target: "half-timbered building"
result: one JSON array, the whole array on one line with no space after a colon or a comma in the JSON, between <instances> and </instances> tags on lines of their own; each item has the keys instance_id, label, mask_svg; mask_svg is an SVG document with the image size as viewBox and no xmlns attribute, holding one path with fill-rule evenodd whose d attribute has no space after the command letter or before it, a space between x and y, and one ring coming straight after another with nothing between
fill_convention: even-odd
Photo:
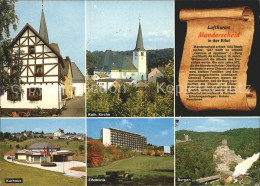
<instances>
[{"instance_id":1,"label":"half-timbered building","mask_svg":"<svg viewBox=\"0 0 260 186\"><path fill-rule=\"evenodd\" d=\"M59 50L58 44L53 43L49 43L48 33L43 8L42 11L40 25L40 29L38 33L31 25L27 23L14 39L12 43L13 51L15 52L20 51L21 55L20 57L23 63L20 79L22 84L22 92L19 101L13 101L11 96L9 96L10 92L8 90L1 98L1 108L18 109L34 109L38 108L45 109L61 109L65 105L64 76L64 62ZM12 67L7 70L12 74Z\"/></svg>"}]
</instances>

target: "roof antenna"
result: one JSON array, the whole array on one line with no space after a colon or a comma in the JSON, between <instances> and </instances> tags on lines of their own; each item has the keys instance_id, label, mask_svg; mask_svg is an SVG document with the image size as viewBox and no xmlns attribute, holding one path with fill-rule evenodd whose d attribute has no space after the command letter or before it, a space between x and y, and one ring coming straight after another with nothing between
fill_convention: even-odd
<instances>
[{"instance_id":1,"label":"roof antenna","mask_svg":"<svg viewBox=\"0 0 260 186\"><path fill-rule=\"evenodd\" d=\"M42 11L43 9L43 0L42 1Z\"/></svg>"},{"instance_id":2,"label":"roof antenna","mask_svg":"<svg viewBox=\"0 0 260 186\"><path fill-rule=\"evenodd\" d=\"M139 15L139 24L140 22L140 13Z\"/></svg>"}]
</instances>

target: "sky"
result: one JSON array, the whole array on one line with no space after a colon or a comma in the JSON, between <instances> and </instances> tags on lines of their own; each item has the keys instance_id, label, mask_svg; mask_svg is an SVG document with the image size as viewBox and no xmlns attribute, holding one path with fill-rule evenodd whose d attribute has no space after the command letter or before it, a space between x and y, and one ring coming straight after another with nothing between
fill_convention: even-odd
<instances>
[{"instance_id":1,"label":"sky","mask_svg":"<svg viewBox=\"0 0 260 186\"><path fill-rule=\"evenodd\" d=\"M133 118L123 118L125 119L120 118L98 119L94 118L92 119L87 119L87 136L95 139L99 139L100 137L100 132L102 128L115 128L127 131L136 133L144 136L147 137L147 143L150 143L154 145L161 146L166 145L164 146L169 146L173 145L174 138L173 133L174 127L173 122L173 118L137 118L139 119Z\"/></svg>"},{"instance_id":2,"label":"sky","mask_svg":"<svg viewBox=\"0 0 260 186\"><path fill-rule=\"evenodd\" d=\"M200 132L205 132L209 131L218 132L223 132L231 129L242 128L259 128L260 123L260 119L258 118L248 118L245 117L241 118L175 118L179 120L178 127L176 127L176 130L190 130Z\"/></svg>"},{"instance_id":3,"label":"sky","mask_svg":"<svg viewBox=\"0 0 260 186\"><path fill-rule=\"evenodd\" d=\"M1 127L1 131L4 132L14 133L15 132L21 132L25 130L30 131L37 132L52 133L60 128L63 129L66 134L68 132L85 133L85 119L69 119L65 118L55 119L49 118L51 119L1 119L0 121Z\"/></svg>"},{"instance_id":4,"label":"sky","mask_svg":"<svg viewBox=\"0 0 260 186\"><path fill-rule=\"evenodd\" d=\"M71 60L77 64L83 74L85 74L85 1L44 1L44 8L45 18L47 26L49 39L50 43L58 43L61 53L63 57L69 56ZM41 16L41 9L42 11L41 1L18 1L15 6L16 13L19 19L18 29L15 31L12 30L11 37L14 38L20 31L24 27L27 22L37 31L39 31L40 22Z\"/></svg>"},{"instance_id":5,"label":"sky","mask_svg":"<svg viewBox=\"0 0 260 186\"><path fill-rule=\"evenodd\" d=\"M103 51L110 49L116 51L134 50L138 33L139 19L139 14L141 23L144 42L144 47L146 50L153 49L174 48L174 42L173 34L174 26L174 22L173 15L174 5L173 1L107 1L87 1L86 17L87 27L87 50L92 51L97 51L95 50Z\"/></svg>"}]
</instances>

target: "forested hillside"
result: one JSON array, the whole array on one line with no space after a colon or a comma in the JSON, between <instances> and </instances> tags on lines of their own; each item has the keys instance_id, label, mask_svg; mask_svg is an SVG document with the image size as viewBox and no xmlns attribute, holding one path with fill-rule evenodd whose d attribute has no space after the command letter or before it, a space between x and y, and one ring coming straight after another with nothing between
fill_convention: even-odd
<instances>
[{"instance_id":1,"label":"forested hillside","mask_svg":"<svg viewBox=\"0 0 260 186\"><path fill-rule=\"evenodd\" d=\"M216 174L215 169L215 164L213 161L213 154L217 147L221 145L222 139L227 139L227 144L230 149L235 151L236 154L241 156L244 159L253 155L254 153L259 152L259 135L260 129L246 128L239 129L235 129L222 132L200 132L188 131L184 130L176 131L176 140L184 140L184 134L189 136L192 141L185 143L180 143L176 144L176 178L192 178L193 180L201 177L205 177L210 176Z\"/></svg>"},{"instance_id":2,"label":"forested hillside","mask_svg":"<svg viewBox=\"0 0 260 186\"><path fill-rule=\"evenodd\" d=\"M173 48L166 48L168 49L151 50L147 50L147 64L148 72L152 71L151 70L151 68L154 68L160 66L165 66L169 61L169 60L173 61ZM96 67L98 63L103 56L104 56L105 52L101 51L95 51L93 52L87 51L87 68L91 70ZM133 55L133 51L112 51L119 55L128 55L132 56Z\"/></svg>"}]
</instances>

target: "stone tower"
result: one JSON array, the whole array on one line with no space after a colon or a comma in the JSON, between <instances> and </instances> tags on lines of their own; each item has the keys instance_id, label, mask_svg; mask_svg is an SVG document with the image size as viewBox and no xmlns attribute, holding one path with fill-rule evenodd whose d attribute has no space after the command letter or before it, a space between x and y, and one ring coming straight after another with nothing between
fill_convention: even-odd
<instances>
[{"instance_id":1,"label":"stone tower","mask_svg":"<svg viewBox=\"0 0 260 186\"><path fill-rule=\"evenodd\" d=\"M136 43L136 47L133 52L133 63L138 70L138 81L141 80L147 80L147 65L146 54L146 50L144 49L142 33L141 24L139 20L139 27L137 39Z\"/></svg>"},{"instance_id":2,"label":"stone tower","mask_svg":"<svg viewBox=\"0 0 260 186\"><path fill-rule=\"evenodd\" d=\"M222 145L226 146L227 144L227 140L225 139L222 140Z\"/></svg>"}]
</instances>

